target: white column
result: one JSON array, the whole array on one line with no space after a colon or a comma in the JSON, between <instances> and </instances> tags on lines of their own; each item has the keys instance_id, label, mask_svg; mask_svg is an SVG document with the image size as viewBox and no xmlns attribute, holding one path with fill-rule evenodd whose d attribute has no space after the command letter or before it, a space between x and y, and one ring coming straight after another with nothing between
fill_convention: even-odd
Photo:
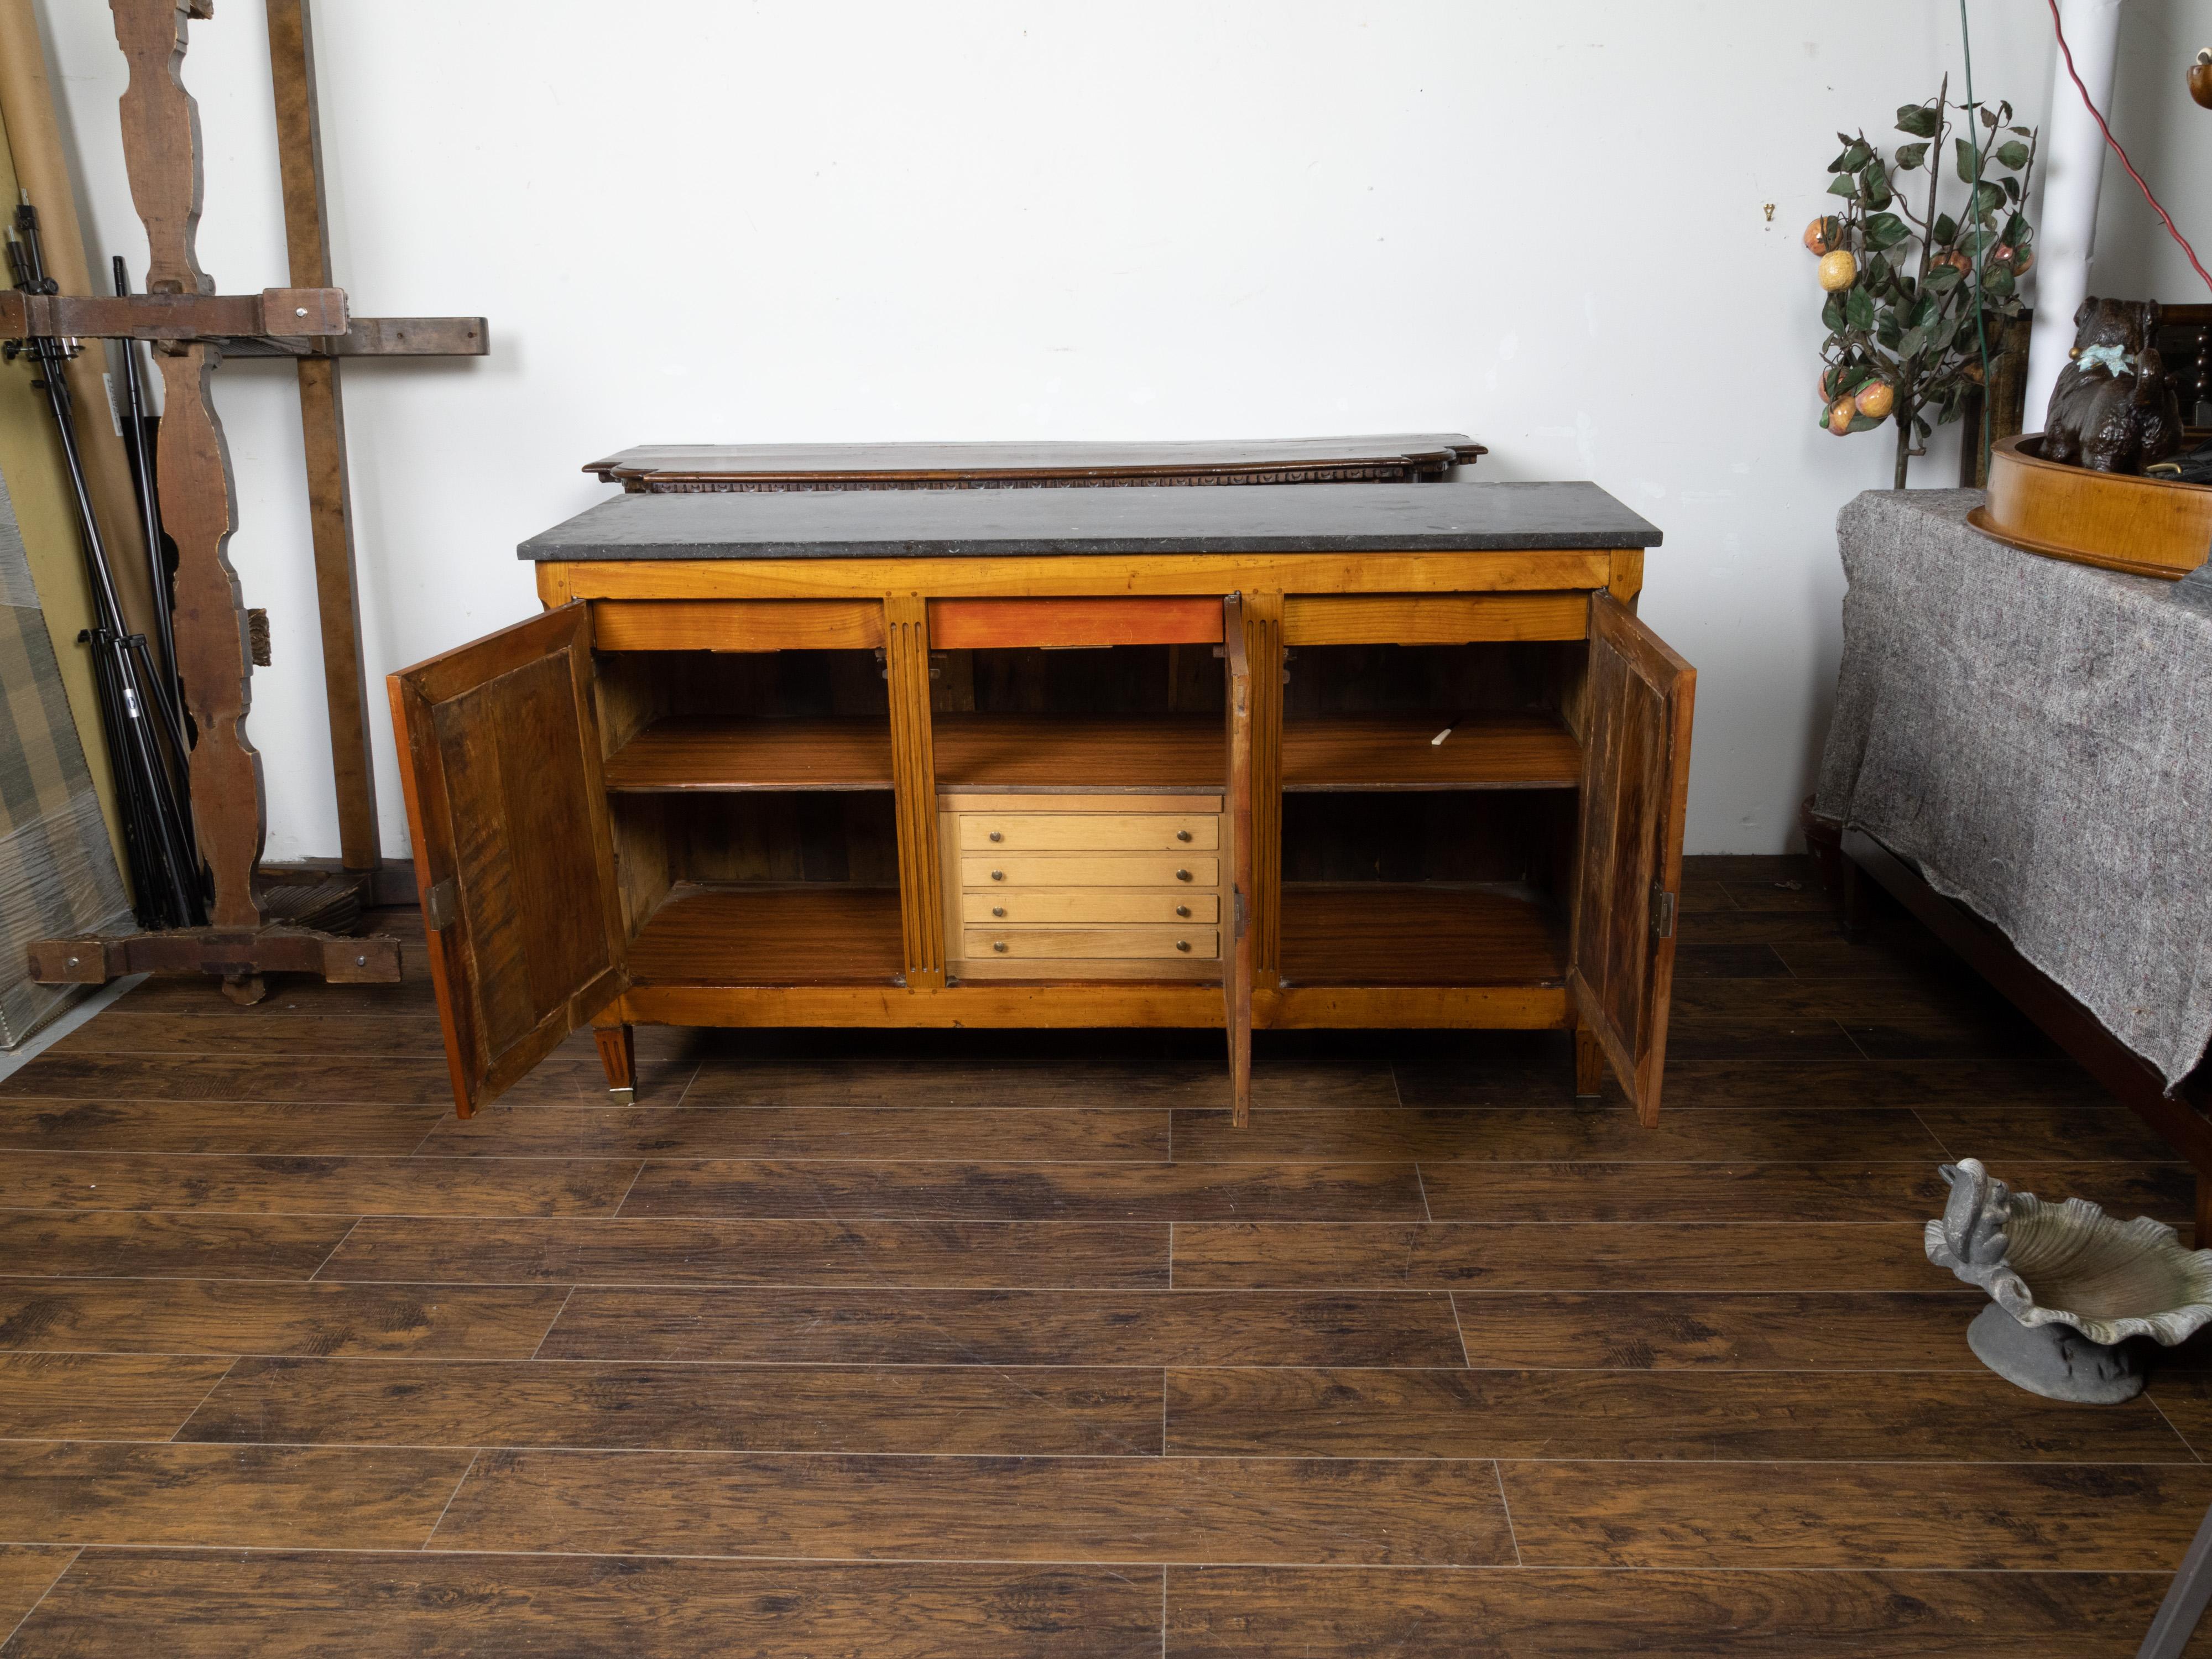
<instances>
[{"instance_id":1,"label":"white column","mask_svg":"<svg viewBox=\"0 0 2212 1659\"><path fill-rule=\"evenodd\" d=\"M2088 269L2094 240L2098 200L2106 149L2103 136L2084 105L2054 40L2051 55L2052 82L2042 148L2042 204L2036 236L2036 289L2026 395L2025 428L2031 432L2042 430L2052 387L2074 343L2075 311L2087 293ZM2110 118L2122 0L2060 0L2061 16L2075 70L2098 108Z\"/></svg>"}]
</instances>

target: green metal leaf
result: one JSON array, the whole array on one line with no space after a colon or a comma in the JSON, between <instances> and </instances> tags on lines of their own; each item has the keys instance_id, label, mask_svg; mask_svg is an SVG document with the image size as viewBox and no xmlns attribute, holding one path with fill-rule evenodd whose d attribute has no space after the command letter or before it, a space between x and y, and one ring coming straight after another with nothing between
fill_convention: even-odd
<instances>
[{"instance_id":1,"label":"green metal leaf","mask_svg":"<svg viewBox=\"0 0 2212 1659\"><path fill-rule=\"evenodd\" d=\"M2017 140L2011 140L1999 146L1995 152L1995 157L2001 165L2016 171L2026 167L2030 158L2030 151L2026 144Z\"/></svg>"},{"instance_id":2,"label":"green metal leaf","mask_svg":"<svg viewBox=\"0 0 2212 1659\"><path fill-rule=\"evenodd\" d=\"M1880 426L1882 422L1881 419L1860 414L1854 414L1847 431L1853 433L1872 429Z\"/></svg>"},{"instance_id":3,"label":"green metal leaf","mask_svg":"<svg viewBox=\"0 0 2212 1659\"><path fill-rule=\"evenodd\" d=\"M1911 234L1910 228L1901 218L1890 212L1881 212L1873 215L1866 222L1864 233L1868 246L1878 250L1892 247L1907 240Z\"/></svg>"},{"instance_id":4,"label":"green metal leaf","mask_svg":"<svg viewBox=\"0 0 2212 1659\"><path fill-rule=\"evenodd\" d=\"M1917 169L1925 159L1929 145L1923 142L1900 146L1896 152L1895 165L1901 172Z\"/></svg>"},{"instance_id":5,"label":"green metal leaf","mask_svg":"<svg viewBox=\"0 0 2212 1659\"><path fill-rule=\"evenodd\" d=\"M1841 333L1846 326L1846 310L1841 294L1832 294L1823 307L1822 321L1832 333Z\"/></svg>"},{"instance_id":6,"label":"green metal leaf","mask_svg":"<svg viewBox=\"0 0 2212 1659\"><path fill-rule=\"evenodd\" d=\"M1887 207L1893 198L1885 172L1879 161L1868 165L1859 176L1860 195L1869 209L1878 210Z\"/></svg>"},{"instance_id":7,"label":"green metal leaf","mask_svg":"<svg viewBox=\"0 0 2212 1659\"><path fill-rule=\"evenodd\" d=\"M1856 172L1865 167L1873 158L1873 152L1869 145L1856 142L1848 147L1844 158L1841 170Z\"/></svg>"},{"instance_id":8,"label":"green metal leaf","mask_svg":"<svg viewBox=\"0 0 2212 1659\"><path fill-rule=\"evenodd\" d=\"M1972 142L1966 137L1960 137L1954 139L1957 175L1962 182L1972 182L1977 176L1977 167L1979 154Z\"/></svg>"},{"instance_id":9,"label":"green metal leaf","mask_svg":"<svg viewBox=\"0 0 2212 1659\"><path fill-rule=\"evenodd\" d=\"M1896 125L1898 130L1920 138L1932 138L1939 130L1940 114L1936 109L1928 105L1907 105L1899 108L1896 114Z\"/></svg>"},{"instance_id":10,"label":"green metal leaf","mask_svg":"<svg viewBox=\"0 0 2212 1659\"><path fill-rule=\"evenodd\" d=\"M1956 222L1948 214L1939 214L1931 228L1931 240L1938 246L1947 246L1955 240L1958 231Z\"/></svg>"},{"instance_id":11,"label":"green metal leaf","mask_svg":"<svg viewBox=\"0 0 2212 1659\"><path fill-rule=\"evenodd\" d=\"M1855 198L1858 192L1857 179L1847 173L1841 173L1832 179L1826 192L1847 198Z\"/></svg>"},{"instance_id":12,"label":"green metal leaf","mask_svg":"<svg viewBox=\"0 0 2212 1659\"><path fill-rule=\"evenodd\" d=\"M1844 313L1850 327L1863 331L1870 330L1875 323L1875 307L1872 297L1863 288L1856 288L1849 291L1845 298Z\"/></svg>"}]
</instances>

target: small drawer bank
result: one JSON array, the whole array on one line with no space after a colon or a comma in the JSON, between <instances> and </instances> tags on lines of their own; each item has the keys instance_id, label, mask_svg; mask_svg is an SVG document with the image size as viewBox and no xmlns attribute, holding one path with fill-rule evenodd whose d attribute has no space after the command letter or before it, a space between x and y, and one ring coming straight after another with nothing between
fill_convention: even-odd
<instances>
[{"instance_id":1,"label":"small drawer bank","mask_svg":"<svg viewBox=\"0 0 2212 1659\"><path fill-rule=\"evenodd\" d=\"M1668 1009L1695 673L1633 614L1653 527L1592 485L1364 482L1164 488L634 489L529 541L544 613L390 677L430 954L458 1109L465 1116L517 1081L574 1030L591 1024L617 1099L635 1089L632 1027L1212 1027L1226 1036L1224 1103L1247 1121L1254 1028L1518 1028L1573 1031L1575 1092L1594 1093L1609 1066L1646 1122L1656 1120Z\"/></svg>"}]
</instances>

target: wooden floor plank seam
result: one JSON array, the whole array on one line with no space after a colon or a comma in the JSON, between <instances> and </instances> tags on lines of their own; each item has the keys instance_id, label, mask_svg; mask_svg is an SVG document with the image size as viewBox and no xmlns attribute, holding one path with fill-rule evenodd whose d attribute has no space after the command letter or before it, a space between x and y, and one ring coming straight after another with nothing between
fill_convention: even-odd
<instances>
[{"instance_id":1,"label":"wooden floor plank seam","mask_svg":"<svg viewBox=\"0 0 2212 1659\"><path fill-rule=\"evenodd\" d=\"M1493 1473L1496 1476L1498 1497L1514 1554L1514 1565L1517 1568L1525 1565L1512 1518L1510 1503L1505 1489L1503 1469L1497 1460L1493 1460Z\"/></svg>"},{"instance_id":2,"label":"wooden floor plank seam","mask_svg":"<svg viewBox=\"0 0 2212 1659\"><path fill-rule=\"evenodd\" d=\"M482 1449L478 1449L464 1469L438 1516L426 1534L419 1549L423 1552L428 1552L438 1528L442 1524L453 1503L470 1478L482 1453Z\"/></svg>"},{"instance_id":3,"label":"wooden floor plank seam","mask_svg":"<svg viewBox=\"0 0 2212 1659\"><path fill-rule=\"evenodd\" d=\"M444 1356L428 1359L410 1355L366 1353L345 1356L345 1363L366 1366L437 1365L458 1368L529 1363L551 1367L618 1364L681 1370L850 1371L1028 1370L1225 1372L1269 1371L1303 1372L1330 1368L1309 1362L1179 1362L1164 1368L1156 1362L1091 1359L1077 1361L930 1360L823 1360L654 1358L631 1361L569 1355ZM1850 1377L1977 1376L1986 1368L1971 1357L1954 1365L1832 1366L1735 1365L1688 1368L1510 1364L1396 1364L1364 1368L1402 1374L1679 1377L1719 1376ZM259 1352L228 1347L209 1350L57 1348L16 1346L0 1349L0 1356L38 1356L54 1358L219 1359L263 1362L319 1358L295 1350ZM1962 1352L1966 1316L1960 1319Z\"/></svg>"},{"instance_id":4,"label":"wooden floor plank seam","mask_svg":"<svg viewBox=\"0 0 2212 1659\"><path fill-rule=\"evenodd\" d=\"M2160 1404L2154 1393L2147 1385L2144 1396L2152 1407L2201 1464L2207 1461L2202 1449L2197 1447L2189 1436Z\"/></svg>"},{"instance_id":5,"label":"wooden floor plank seam","mask_svg":"<svg viewBox=\"0 0 2212 1659\"><path fill-rule=\"evenodd\" d=\"M214 1558L412 1557L425 1553L447 1559L543 1559L623 1562L689 1561L743 1562L792 1566L964 1566L1004 1568L1097 1566L1128 1571L1167 1567L1188 1571L1249 1570L1442 1577L1493 1574L1528 1577L1607 1574L1622 1576L1775 1576L2038 1577L2171 1579L2171 1569L1918 1566L1901 1569L1859 1566L1771 1565L1666 1567L1596 1564L1576 1565L1329 1562L1224 1559L1202 1563L1119 1560L1112 1563L989 1555L956 1557L886 1553L848 1556L633 1550L523 1549L490 1546L402 1550L388 1546L160 1544L117 1543L58 1545L0 1538L0 1547L87 1553L189 1554Z\"/></svg>"},{"instance_id":6,"label":"wooden floor plank seam","mask_svg":"<svg viewBox=\"0 0 2212 1659\"><path fill-rule=\"evenodd\" d=\"M307 1276L307 1282L314 1282L319 1274L336 1257L345 1243L359 1228L362 1218L356 1218L354 1224L337 1242L314 1270Z\"/></svg>"},{"instance_id":7,"label":"wooden floor plank seam","mask_svg":"<svg viewBox=\"0 0 2212 1659\"><path fill-rule=\"evenodd\" d=\"M1930 1475L2016 1469L2040 1472L2198 1471L2208 1466L2185 1444L2171 1457L1962 1458L1917 1455L1873 1458L1860 1453L1826 1458L1701 1455L1538 1455L1522 1451L1463 1455L1364 1449L1354 1452L1175 1449L1163 1452L873 1450L772 1445L746 1448L495 1440L442 1442L255 1438L252 1440L78 1437L0 1436L0 1447L346 1452L435 1452L574 1457L741 1462L973 1465L996 1468L1021 1464L1112 1465L1125 1468L1201 1468L1206 1465L1275 1466L1398 1465L1413 1468L1504 1467L1707 1471L1735 1468L1769 1470L1838 1471L1866 1468ZM52 1539L0 1540L27 1546L57 1547Z\"/></svg>"},{"instance_id":8,"label":"wooden floor plank seam","mask_svg":"<svg viewBox=\"0 0 2212 1659\"><path fill-rule=\"evenodd\" d=\"M67 1560L62 1563L52 1578L17 1620L5 1632L0 1632L0 1651L4 1651L28 1623L33 1616L82 1555L86 1547L80 1546L70 1550ZM49 1547L42 1545L25 1545L24 1547Z\"/></svg>"},{"instance_id":9,"label":"wooden floor plank seam","mask_svg":"<svg viewBox=\"0 0 2212 1659\"><path fill-rule=\"evenodd\" d=\"M187 1412L167 1439L172 1443L180 1442L185 1430L236 1370L240 1361L234 1358L231 1363L191 1410Z\"/></svg>"},{"instance_id":10,"label":"wooden floor plank seam","mask_svg":"<svg viewBox=\"0 0 2212 1659\"><path fill-rule=\"evenodd\" d=\"M578 1286L570 1285L559 1306L547 1324L530 1357L532 1363L561 1363L557 1360L548 1362L541 1358L544 1347L574 1299Z\"/></svg>"}]
</instances>

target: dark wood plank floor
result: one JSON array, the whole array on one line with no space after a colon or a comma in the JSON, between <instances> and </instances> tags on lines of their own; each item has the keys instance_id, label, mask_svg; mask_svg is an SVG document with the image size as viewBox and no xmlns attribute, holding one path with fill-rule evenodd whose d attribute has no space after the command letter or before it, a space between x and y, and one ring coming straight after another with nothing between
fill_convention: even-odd
<instances>
[{"instance_id":1,"label":"dark wood plank floor","mask_svg":"<svg viewBox=\"0 0 2212 1659\"><path fill-rule=\"evenodd\" d=\"M1198 1034L641 1035L639 1103L612 1109L586 1039L468 1124L453 1118L419 949L399 988L286 986L248 1012L198 983L146 986L0 1085L0 1654L1172 1656L2130 1656L2212 1492L2212 1364L2185 1351L2126 1407L2071 1408L2019 1393L1979 1367L1962 1334L1980 1299L1924 1261L1920 1223L1942 1203L1937 1162L1972 1153L2022 1186L2188 1224L2188 1171L1901 916L1844 945L1800 860L1692 861L1665 1118L1644 1131L1617 1097L1577 1108L1557 1036L1263 1036L1252 1130L1229 1125L1213 1040Z\"/></svg>"}]
</instances>

